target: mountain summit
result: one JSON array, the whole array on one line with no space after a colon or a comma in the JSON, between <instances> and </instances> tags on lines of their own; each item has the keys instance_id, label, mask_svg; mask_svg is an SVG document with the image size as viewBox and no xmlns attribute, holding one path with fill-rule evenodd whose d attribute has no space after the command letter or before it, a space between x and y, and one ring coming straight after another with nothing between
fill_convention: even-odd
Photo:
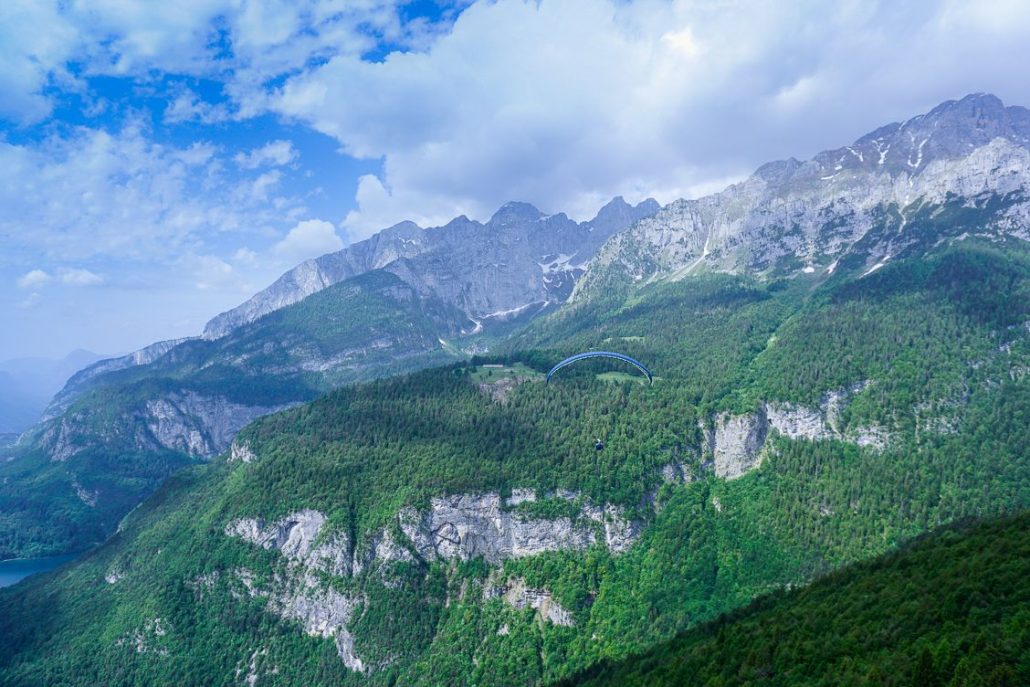
<instances>
[{"instance_id":1,"label":"mountain summit","mask_svg":"<svg viewBox=\"0 0 1030 687\"><path fill-rule=\"evenodd\" d=\"M509 202L499 208L485 225L461 215L442 227L422 229L412 222L403 222L341 250L300 264L240 306L214 317L205 327L204 338L216 339L240 326L348 278L376 269L390 270L424 294L443 287L471 319L476 322L497 313L562 303L588 260L604 241L633 222L656 212L660 206L652 198L632 207L619 198L606 205L593 220L578 224L563 214L547 216L529 203ZM497 239L489 229L503 228L512 240L495 260L483 260Z\"/></svg>"},{"instance_id":2,"label":"mountain summit","mask_svg":"<svg viewBox=\"0 0 1030 687\"><path fill-rule=\"evenodd\" d=\"M977 94L939 105L926 114L876 129L848 146L820 153L808 161L789 159L764 164L750 178L719 193L694 200L679 200L616 236L600 251L590 272L577 288L580 293L643 281L680 278L704 272L756 273L770 278L803 272L831 275L841 264L869 270L898 257L925 249L934 242L970 231L1030 238L1030 204L1026 201L1030 178L1030 109L1005 106L992 95ZM945 226L938 217L933 230L924 230L934 214L945 210L953 221ZM994 199L973 217L968 209Z\"/></svg>"}]
</instances>

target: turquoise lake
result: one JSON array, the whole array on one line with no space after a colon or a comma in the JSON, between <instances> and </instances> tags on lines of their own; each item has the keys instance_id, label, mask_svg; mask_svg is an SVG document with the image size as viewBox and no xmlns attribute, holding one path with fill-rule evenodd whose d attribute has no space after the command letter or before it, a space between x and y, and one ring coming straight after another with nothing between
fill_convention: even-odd
<instances>
[{"instance_id":1,"label":"turquoise lake","mask_svg":"<svg viewBox=\"0 0 1030 687\"><path fill-rule=\"evenodd\" d=\"M75 558L74 554L54 557L31 559L21 559L0 561L0 588L12 585L30 575L47 571Z\"/></svg>"}]
</instances>

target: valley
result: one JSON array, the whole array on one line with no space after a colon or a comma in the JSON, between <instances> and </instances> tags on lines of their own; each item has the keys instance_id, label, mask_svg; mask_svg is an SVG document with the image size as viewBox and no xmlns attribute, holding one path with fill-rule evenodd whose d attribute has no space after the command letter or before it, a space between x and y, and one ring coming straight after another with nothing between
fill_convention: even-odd
<instances>
[{"instance_id":1,"label":"valley","mask_svg":"<svg viewBox=\"0 0 1030 687\"><path fill-rule=\"evenodd\" d=\"M403 225L297 268L246 303L212 321L205 334L88 368L75 377L0 472L0 552L46 554L97 543L73 564L0 591L0 685L191 684L418 685L677 684L696 674L711 684L847 684L915 678L914 659L940 684L1018 684L1027 678L1026 508L1030 507L1030 204L1030 113L975 94L808 160L773 163L719 194L665 205L615 202L588 224L510 202L485 225L462 218L435 230ZM620 360L585 359L544 383L548 369L571 354L612 349L646 363L655 381L646 385ZM472 270L455 244L492 231Z\"/></svg>"}]
</instances>

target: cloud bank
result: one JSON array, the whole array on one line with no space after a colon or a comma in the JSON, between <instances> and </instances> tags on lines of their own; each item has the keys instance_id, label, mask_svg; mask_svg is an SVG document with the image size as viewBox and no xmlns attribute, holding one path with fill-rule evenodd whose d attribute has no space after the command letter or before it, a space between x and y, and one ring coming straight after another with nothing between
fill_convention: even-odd
<instances>
[{"instance_id":1,"label":"cloud bank","mask_svg":"<svg viewBox=\"0 0 1030 687\"><path fill-rule=\"evenodd\" d=\"M351 235L363 235L406 218L432 225L460 212L483 218L508 199L529 200L548 210L587 216L612 195L657 196L661 201L713 191L770 159L806 155L850 141L876 126L923 111L945 99L976 91L993 91L1012 102L1030 102L1030 84L1014 66L1030 54L1030 3L892 2L618 2L602 0L501 0L473 5L426 51L390 54L382 63L342 54L287 81L268 105L337 139L351 156L384 159L384 173L362 177L346 226Z\"/></svg>"}]
</instances>

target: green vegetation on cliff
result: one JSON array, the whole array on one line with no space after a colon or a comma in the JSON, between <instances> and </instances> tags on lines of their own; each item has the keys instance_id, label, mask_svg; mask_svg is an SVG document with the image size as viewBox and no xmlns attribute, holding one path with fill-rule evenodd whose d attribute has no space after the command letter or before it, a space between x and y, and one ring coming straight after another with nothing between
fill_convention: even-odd
<instances>
[{"instance_id":1,"label":"green vegetation on cliff","mask_svg":"<svg viewBox=\"0 0 1030 687\"><path fill-rule=\"evenodd\" d=\"M621 304L584 303L527 329L493 364L521 365L518 376L462 363L339 389L308 404L258 420L236 438L253 458L189 467L126 518L121 532L75 565L0 593L0 685L126 685L235 684L253 673L260 684L483 685L540 684L637 653L778 589L795 586L952 521L1021 511L1030 507L1030 332L1026 327L1028 261L1024 251L965 244L885 267L864 279L759 281L716 275L645 287ZM408 506L424 512L445 494L508 494L533 488L539 500L510 507L520 517L577 523L581 506L610 506L636 525L625 551L595 543L500 562L424 556L404 536L399 513ZM267 524L308 509L327 516L319 542L344 535L357 554L375 550L387 532L407 553L349 575L309 571L316 589L352 600L356 609L346 625L367 675L345 668L332 637L309 634L283 610L305 578L282 552L227 535L227 526L245 517ZM588 361L563 371L562 378L545 387L537 374L568 353L594 346L620 350L645 361L659 377L652 387L603 377L622 368L612 361ZM755 460L738 479L721 479L729 416L763 427ZM760 424L773 405L826 424L817 436L784 433ZM533 589L563 611L558 624L539 609L514 607L496 587ZM839 402L832 421L824 408L829 394Z\"/></svg>"}]
</instances>

